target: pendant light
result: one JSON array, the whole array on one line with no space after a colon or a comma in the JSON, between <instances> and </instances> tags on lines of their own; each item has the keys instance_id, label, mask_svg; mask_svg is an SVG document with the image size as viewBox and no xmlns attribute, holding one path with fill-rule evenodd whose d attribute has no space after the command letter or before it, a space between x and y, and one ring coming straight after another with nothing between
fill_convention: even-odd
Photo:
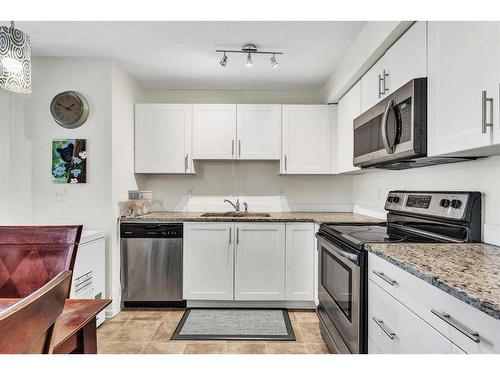
<instances>
[{"instance_id":1,"label":"pendant light","mask_svg":"<svg viewBox=\"0 0 500 375\"><path fill-rule=\"evenodd\" d=\"M30 37L26 34L14 27L14 22L11 22L11 26L0 26L0 88L17 93L27 94L31 93L31 44Z\"/></svg>"}]
</instances>

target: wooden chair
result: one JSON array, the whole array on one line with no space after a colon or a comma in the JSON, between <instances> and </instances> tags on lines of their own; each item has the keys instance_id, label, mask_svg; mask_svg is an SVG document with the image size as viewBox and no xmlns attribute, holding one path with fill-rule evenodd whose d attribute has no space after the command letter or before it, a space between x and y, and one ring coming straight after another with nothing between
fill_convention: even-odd
<instances>
[{"instance_id":1,"label":"wooden chair","mask_svg":"<svg viewBox=\"0 0 500 375\"><path fill-rule=\"evenodd\" d=\"M24 298L43 286L56 275L65 270L73 271L78 247L82 231L82 226L0 226L0 298Z\"/></svg>"},{"instance_id":2,"label":"wooden chair","mask_svg":"<svg viewBox=\"0 0 500 375\"><path fill-rule=\"evenodd\" d=\"M51 354L53 350L53 341L52 341L54 326L57 319L61 314L64 308L65 301L69 291L72 271L63 271L57 275L44 286L27 297L0 313L0 353L21 354L19 353L42 354Z\"/></svg>"}]
</instances>

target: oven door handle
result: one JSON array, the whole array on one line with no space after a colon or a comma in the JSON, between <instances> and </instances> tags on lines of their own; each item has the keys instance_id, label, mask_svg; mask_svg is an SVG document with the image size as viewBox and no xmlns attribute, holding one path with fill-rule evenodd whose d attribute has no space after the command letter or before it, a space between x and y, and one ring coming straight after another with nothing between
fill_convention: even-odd
<instances>
[{"instance_id":1,"label":"oven door handle","mask_svg":"<svg viewBox=\"0 0 500 375\"><path fill-rule=\"evenodd\" d=\"M388 154L392 154L394 152L394 148L393 145L390 145L388 137L387 125L389 113L392 108L394 104L394 99L390 99L387 104L383 114L382 121L381 119L380 131L382 139L385 149Z\"/></svg>"},{"instance_id":2,"label":"oven door handle","mask_svg":"<svg viewBox=\"0 0 500 375\"><path fill-rule=\"evenodd\" d=\"M329 241L323 236L321 234L317 233L316 235L318 239L320 239L323 246L330 251L341 257L353 262L358 262L359 258L357 254L355 254L342 250L339 248L335 246L331 246Z\"/></svg>"}]
</instances>

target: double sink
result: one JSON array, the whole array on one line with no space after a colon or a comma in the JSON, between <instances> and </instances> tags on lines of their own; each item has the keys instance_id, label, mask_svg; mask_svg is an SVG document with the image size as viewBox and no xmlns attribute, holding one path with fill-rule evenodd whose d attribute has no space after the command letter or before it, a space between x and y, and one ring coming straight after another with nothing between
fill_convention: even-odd
<instances>
[{"instance_id":1,"label":"double sink","mask_svg":"<svg viewBox=\"0 0 500 375\"><path fill-rule=\"evenodd\" d=\"M208 212L201 215L201 217L234 217L238 218L243 217L243 218L262 217L268 217L272 216L268 213L252 212L250 212L228 211L230 212Z\"/></svg>"}]
</instances>

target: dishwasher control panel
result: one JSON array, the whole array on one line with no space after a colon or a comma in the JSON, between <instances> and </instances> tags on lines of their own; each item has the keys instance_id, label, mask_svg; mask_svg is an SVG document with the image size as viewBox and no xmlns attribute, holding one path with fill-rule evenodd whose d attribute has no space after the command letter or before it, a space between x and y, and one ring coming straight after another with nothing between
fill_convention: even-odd
<instances>
[{"instance_id":1,"label":"dishwasher control panel","mask_svg":"<svg viewBox=\"0 0 500 375\"><path fill-rule=\"evenodd\" d=\"M183 238L183 223L121 223L121 238Z\"/></svg>"}]
</instances>

